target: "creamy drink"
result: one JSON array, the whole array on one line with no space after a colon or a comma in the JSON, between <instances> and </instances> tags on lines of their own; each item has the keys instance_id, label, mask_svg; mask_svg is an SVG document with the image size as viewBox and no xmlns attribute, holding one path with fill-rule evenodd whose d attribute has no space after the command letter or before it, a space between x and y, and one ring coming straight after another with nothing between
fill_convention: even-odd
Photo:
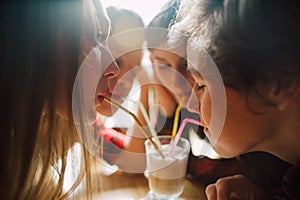
<instances>
[{"instance_id":1,"label":"creamy drink","mask_svg":"<svg viewBox=\"0 0 300 200\"><path fill-rule=\"evenodd\" d=\"M172 157L170 153L171 145L171 136L158 136L162 144L161 150L165 158L162 158L149 142L147 147L147 142L145 143L146 147L147 158L147 162L148 180L150 189L153 194L161 199L175 199L180 196L184 189L185 177L188 156L190 148L189 142L185 139L181 138L178 144L174 149Z\"/></svg>"},{"instance_id":2,"label":"creamy drink","mask_svg":"<svg viewBox=\"0 0 300 200\"><path fill-rule=\"evenodd\" d=\"M183 191L184 187L184 183L185 179L184 177L176 179L162 179L158 177L153 176L150 174L148 178L149 180L149 186L151 190L151 191L160 196L162 196L173 197L171 196L178 197Z\"/></svg>"}]
</instances>

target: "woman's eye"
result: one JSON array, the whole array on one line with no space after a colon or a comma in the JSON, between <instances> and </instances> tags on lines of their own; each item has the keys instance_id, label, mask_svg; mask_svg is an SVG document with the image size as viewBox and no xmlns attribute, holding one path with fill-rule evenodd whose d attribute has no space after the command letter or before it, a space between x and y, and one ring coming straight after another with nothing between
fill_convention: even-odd
<instances>
[{"instance_id":1,"label":"woman's eye","mask_svg":"<svg viewBox=\"0 0 300 200\"><path fill-rule=\"evenodd\" d=\"M164 70L170 69L171 67L171 65L166 65L160 64L159 67L159 69Z\"/></svg>"},{"instance_id":2,"label":"woman's eye","mask_svg":"<svg viewBox=\"0 0 300 200\"><path fill-rule=\"evenodd\" d=\"M198 85L197 88L198 91L202 90L207 86L205 85Z\"/></svg>"}]
</instances>

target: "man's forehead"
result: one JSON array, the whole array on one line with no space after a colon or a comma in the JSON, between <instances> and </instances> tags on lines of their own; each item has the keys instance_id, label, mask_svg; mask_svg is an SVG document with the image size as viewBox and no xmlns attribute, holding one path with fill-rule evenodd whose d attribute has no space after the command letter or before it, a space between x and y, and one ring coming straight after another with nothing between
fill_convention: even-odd
<instances>
[{"instance_id":1,"label":"man's forehead","mask_svg":"<svg viewBox=\"0 0 300 200\"><path fill-rule=\"evenodd\" d=\"M188 70L199 73L202 77L206 78L220 80L217 82L222 82L221 76L218 68L213 60L207 52L202 46L205 43L199 38L197 39L190 39L188 40L186 50L187 48L187 54Z\"/></svg>"},{"instance_id":2,"label":"man's forehead","mask_svg":"<svg viewBox=\"0 0 300 200\"><path fill-rule=\"evenodd\" d=\"M188 69L192 71L199 71L203 66L203 55L201 55L201 52L196 50L192 45L188 43L186 49L187 59L188 65Z\"/></svg>"}]
</instances>

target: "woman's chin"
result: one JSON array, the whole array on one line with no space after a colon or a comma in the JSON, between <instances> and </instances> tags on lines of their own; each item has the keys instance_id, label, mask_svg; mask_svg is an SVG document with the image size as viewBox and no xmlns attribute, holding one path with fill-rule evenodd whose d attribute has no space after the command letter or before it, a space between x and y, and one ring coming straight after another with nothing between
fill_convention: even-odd
<instances>
[{"instance_id":1,"label":"woman's chin","mask_svg":"<svg viewBox=\"0 0 300 200\"><path fill-rule=\"evenodd\" d=\"M113 115L117 110L116 108L112 107L112 105L106 102L101 103L103 104L97 106L96 109L96 111L102 115L107 116L109 117Z\"/></svg>"}]
</instances>

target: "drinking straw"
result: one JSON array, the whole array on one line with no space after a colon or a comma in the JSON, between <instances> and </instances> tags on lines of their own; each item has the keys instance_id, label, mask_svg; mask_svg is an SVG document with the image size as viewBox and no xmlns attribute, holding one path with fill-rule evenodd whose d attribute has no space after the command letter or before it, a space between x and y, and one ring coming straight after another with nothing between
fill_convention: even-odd
<instances>
[{"instance_id":1,"label":"drinking straw","mask_svg":"<svg viewBox=\"0 0 300 200\"><path fill-rule=\"evenodd\" d=\"M185 126L186 126L187 123L192 123L200 126L204 126L203 125L200 121L193 119L189 118L185 118L182 122L177 133L175 138L173 142L172 143L171 149L170 152L170 156L173 156L173 152L176 145L177 147L177 144L181 136Z\"/></svg>"},{"instance_id":2,"label":"drinking straw","mask_svg":"<svg viewBox=\"0 0 300 200\"><path fill-rule=\"evenodd\" d=\"M132 100L127 98L125 99L133 103L138 105L148 126L151 134L154 138L159 147L161 147L161 144L157 136L157 134L153 126L152 125L152 124L148 115L144 106L141 102Z\"/></svg>"},{"instance_id":3,"label":"drinking straw","mask_svg":"<svg viewBox=\"0 0 300 200\"><path fill-rule=\"evenodd\" d=\"M130 111L121 105L114 101L110 98L108 97L104 97L104 100L109 103L119 108L127 113L131 116L133 117L133 118L136 122L140 128L142 132L145 136L150 142L153 146L154 148L159 154L163 159L165 158L161 151L161 150L155 142L151 139L143 128L142 124L136 116Z\"/></svg>"},{"instance_id":4,"label":"drinking straw","mask_svg":"<svg viewBox=\"0 0 300 200\"><path fill-rule=\"evenodd\" d=\"M172 140L174 140L178 126L179 118L179 116L182 104L185 98L184 96L183 96L180 101L176 109L175 114L174 120L173 123L172 136Z\"/></svg>"}]
</instances>

